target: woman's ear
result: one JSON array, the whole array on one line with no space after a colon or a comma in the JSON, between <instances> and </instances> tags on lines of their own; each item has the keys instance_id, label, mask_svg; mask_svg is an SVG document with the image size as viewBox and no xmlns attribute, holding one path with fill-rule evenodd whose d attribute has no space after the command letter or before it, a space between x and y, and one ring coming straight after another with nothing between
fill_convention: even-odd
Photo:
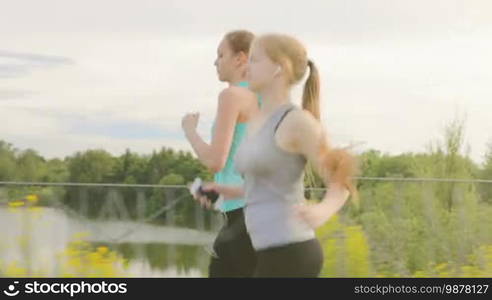
<instances>
[{"instance_id":1,"label":"woman's ear","mask_svg":"<svg viewBox=\"0 0 492 300\"><path fill-rule=\"evenodd\" d=\"M241 51L240 52L236 54L236 59L239 64L246 64L248 61L248 57L245 52Z\"/></svg>"},{"instance_id":2,"label":"woman's ear","mask_svg":"<svg viewBox=\"0 0 492 300\"><path fill-rule=\"evenodd\" d=\"M281 65L278 65L278 66L275 72L274 71L274 76L277 76L282 70L282 69Z\"/></svg>"}]
</instances>

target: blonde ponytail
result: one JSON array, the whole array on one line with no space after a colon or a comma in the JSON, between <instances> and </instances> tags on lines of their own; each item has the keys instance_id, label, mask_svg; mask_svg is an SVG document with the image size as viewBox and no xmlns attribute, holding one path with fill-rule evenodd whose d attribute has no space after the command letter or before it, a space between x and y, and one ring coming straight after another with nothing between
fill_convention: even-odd
<instances>
[{"instance_id":1,"label":"blonde ponytail","mask_svg":"<svg viewBox=\"0 0 492 300\"><path fill-rule=\"evenodd\" d=\"M318 120L320 120L320 84L319 73L317 68L312 60L308 60L308 66L310 70L309 75L305 84L302 99L303 97L302 105L303 109L307 110L312 113L314 117Z\"/></svg>"}]
</instances>

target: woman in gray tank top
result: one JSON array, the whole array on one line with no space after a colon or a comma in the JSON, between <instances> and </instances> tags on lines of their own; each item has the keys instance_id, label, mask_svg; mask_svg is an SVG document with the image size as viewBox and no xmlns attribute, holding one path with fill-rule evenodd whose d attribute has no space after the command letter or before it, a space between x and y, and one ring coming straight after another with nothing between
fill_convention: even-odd
<instances>
[{"instance_id":1,"label":"woman in gray tank top","mask_svg":"<svg viewBox=\"0 0 492 300\"><path fill-rule=\"evenodd\" d=\"M263 103L259 115L248 124L248 133L236 153L236 167L244 179L244 186L238 187L219 185L212 183L205 186L206 190L214 190L222 194L226 199L244 195L246 200L245 215L246 226L257 255L256 277L318 277L323 263L323 255L321 247L315 236L315 229L323 224L343 206L350 194L355 197L357 193L350 178L355 174L356 166L354 157L344 150L330 147L319 119L319 78L317 69L312 61L308 60L305 48L298 40L289 36L276 34L268 34L255 39L251 48L248 69L250 88L262 95ZM321 176L325 178L328 189L322 201L316 204L305 204L303 180L305 166L309 160ZM309 67L310 73L304 87L302 108L295 106L290 99L290 88L303 78Z\"/></svg>"}]
</instances>

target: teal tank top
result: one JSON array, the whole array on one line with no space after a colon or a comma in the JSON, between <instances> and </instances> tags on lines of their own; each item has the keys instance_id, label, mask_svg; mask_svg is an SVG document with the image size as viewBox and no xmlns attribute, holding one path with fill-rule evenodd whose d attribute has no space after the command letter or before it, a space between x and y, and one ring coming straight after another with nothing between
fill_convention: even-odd
<instances>
[{"instance_id":1,"label":"teal tank top","mask_svg":"<svg viewBox=\"0 0 492 300\"><path fill-rule=\"evenodd\" d=\"M236 123L232 141L229 153L224 168L220 171L214 174L214 180L216 183L228 185L242 185L244 181L241 175L236 171L234 158L238 147L243 139L246 135L247 127L247 123ZM244 198L238 198L234 199L226 200L221 203L219 209L223 212L227 212L241 208L245 206L245 202ZM246 87L246 89L249 85L248 82L243 81L238 83L237 86ZM258 102L261 107L261 103L262 105L261 96L258 95ZM212 135L213 137L215 126L215 120L212 126Z\"/></svg>"}]
</instances>

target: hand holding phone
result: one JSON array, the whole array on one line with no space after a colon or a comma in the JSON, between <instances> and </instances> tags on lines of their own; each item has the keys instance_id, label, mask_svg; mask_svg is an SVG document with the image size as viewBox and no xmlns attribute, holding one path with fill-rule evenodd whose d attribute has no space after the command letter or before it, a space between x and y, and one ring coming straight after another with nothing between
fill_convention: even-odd
<instances>
[{"instance_id":1,"label":"hand holding phone","mask_svg":"<svg viewBox=\"0 0 492 300\"><path fill-rule=\"evenodd\" d=\"M204 196L211 201L213 205L218 199L220 195L215 191L204 191L202 187L202 181L200 178L196 178L190 187L190 193L197 197Z\"/></svg>"}]
</instances>

